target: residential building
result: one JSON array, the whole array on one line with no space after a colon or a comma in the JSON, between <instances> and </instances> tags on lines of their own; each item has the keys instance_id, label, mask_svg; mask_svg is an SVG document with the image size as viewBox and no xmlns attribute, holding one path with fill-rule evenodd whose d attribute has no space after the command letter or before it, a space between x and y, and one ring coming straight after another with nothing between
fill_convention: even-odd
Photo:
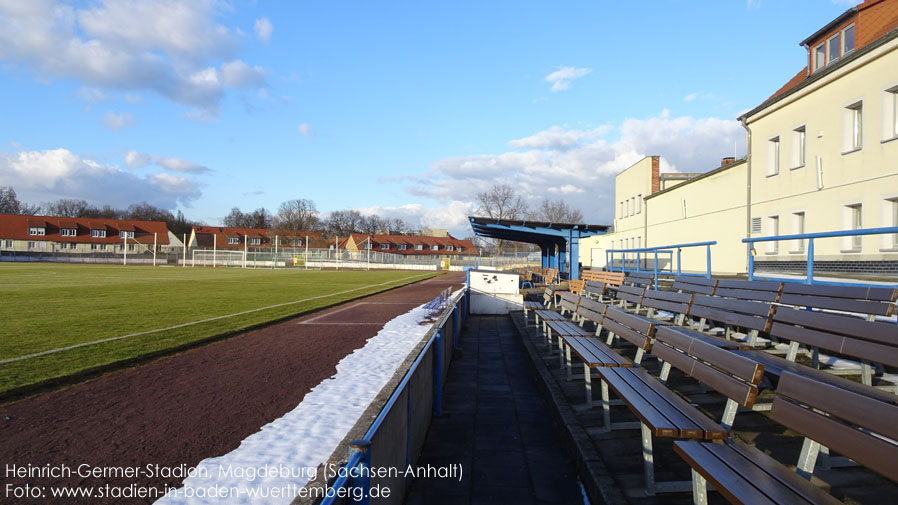
<instances>
[{"instance_id":1,"label":"residential building","mask_svg":"<svg viewBox=\"0 0 898 505\"><path fill-rule=\"evenodd\" d=\"M328 244L320 231L288 230L274 229L276 230L211 226L194 226L187 244L192 248L206 249L239 250L261 248L274 248L276 243L278 248L328 248Z\"/></svg>"},{"instance_id":2,"label":"residential building","mask_svg":"<svg viewBox=\"0 0 898 505\"><path fill-rule=\"evenodd\" d=\"M400 235L383 235L351 234L345 245L346 250L369 250L402 255L469 256L478 256L478 250L470 240L462 240L456 239L450 235L443 237Z\"/></svg>"},{"instance_id":3,"label":"residential building","mask_svg":"<svg viewBox=\"0 0 898 505\"><path fill-rule=\"evenodd\" d=\"M155 244L158 252L165 252L171 243L167 227L164 222L86 218L74 218L43 216L0 214L0 252L31 253L107 253L111 254L136 253L152 253Z\"/></svg>"}]
</instances>

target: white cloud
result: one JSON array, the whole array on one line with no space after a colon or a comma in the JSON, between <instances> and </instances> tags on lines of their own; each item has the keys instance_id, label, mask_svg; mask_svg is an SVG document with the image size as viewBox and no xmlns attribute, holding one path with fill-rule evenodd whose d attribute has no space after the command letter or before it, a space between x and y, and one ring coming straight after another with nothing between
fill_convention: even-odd
<instances>
[{"instance_id":1,"label":"white cloud","mask_svg":"<svg viewBox=\"0 0 898 505\"><path fill-rule=\"evenodd\" d=\"M376 206L357 208L360 213L367 215L374 214L382 217L401 218L415 228L446 229L457 238L462 238L471 234L467 216L472 214L474 206L472 202L449 201L445 206L426 208L420 204L409 204L401 206L391 207Z\"/></svg>"},{"instance_id":2,"label":"white cloud","mask_svg":"<svg viewBox=\"0 0 898 505\"><path fill-rule=\"evenodd\" d=\"M256 20L254 24L254 30L259 40L266 44L270 44L271 35L273 31L273 26L271 22L266 18L262 18Z\"/></svg>"},{"instance_id":3,"label":"white cloud","mask_svg":"<svg viewBox=\"0 0 898 505\"><path fill-rule=\"evenodd\" d=\"M181 158L160 156L152 154L142 154L132 150L127 152L125 156L126 165L133 168L142 168L152 163L167 170L183 173L194 174L202 174L212 172L209 168Z\"/></svg>"},{"instance_id":4,"label":"white cloud","mask_svg":"<svg viewBox=\"0 0 898 505\"><path fill-rule=\"evenodd\" d=\"M553 127L526 138L512 141L511 146L527 150L444 158L433 163L430 172L407 180L406 191L415 196L432 198L447 204L454 201L474 202L477 192L486 190L498 183L511 183L524 198L536 203L544 197L561 198L582 211L586 220L593 223L608 223L612 217L615 175L647 155L660 155L662 172L703 172L717 167L721 157L732 154L734 141L744 147L744 131L737 121L712 118L672 117L666 109L657 116L646 119L628 119L616 126L583 131Z\"/></svg>"},{"instance_id":5,"label":"white cloud","mask_svg":"<svg viewBox=\"0 0 898 505\"><path fill-rule=\"evenodd\" d=\"M312 135L312 133L311 126L307 123L303 123L298 126L297 131L303 136L309 137L308 136Z\"/></svg>"},{"instance_id":6,"label":"white cloud","mask_svg":"<svg viewBox=\"0 0 898 505\"><path fill-rule=\"evenodd\" d=\"M220 5L216 0L196 0L189 2L173 0L102 0L78 6L63 0L30 0L26 2L0 1L0 61L23 63L41 78L52 77L77 79L86 90L78 94L91 102L102 98L109 92L152 91L174 102L203 110L206 116L216 117L222 96L228 87L265 86L258 67L251 67L233 58L238 48L238 38L232 30L217 23L215 17ZM212 61L228 61L217 70Z\"/></svg>"},{"instance_id":7,"label":"white cloud","mask_svg":"<svg viewBox=\"0 0 898 505\"><path fill-rule=\"evenodd\" d=\"M111 111L109 111L103 118L101 122L102 125L110 130L119 131L134 125L134 117L129 113L125 113L117 114Z\"/></svg>"},{"instance_id":8,"label":"white cloud","mask_svg":"<svg viewBox=\"0 0 898 505\"><path fill-rule=\"evenodd\" d=\"M587 75L591 73L592 69L588 68L562 67L558 70L551 73L545 77L545 81L552 83L551 91L555 92L569 89L571 81Z\"/></svg>"},{"instance_id":9,"label":"white cloud","mask_svg":"<svg viewBox=\"0 0 898 505\"><path fill-rule=\"evenodd\" d=\"M698 96L698 94L696 93L691 93L683 97L683 101L686 102L691 102L695 100Z\"/></svg>"},{"instance_id":10,"label":"white cloud","mask_svg":"<svg viewBox=\"0 0 898 505\"><path fill-rule=\"evenodd\" d=\"M0 153L0 185L12 185L23 202L36 203L63 198L82 198L96 205L109 205L122 207L143 201L167 209L188 204L201 195L199 183L191 178L161 173L141 177L112 165L103 164L61 148L41 151L24 151L12 154Z\"/></svg>"}]
</instances>

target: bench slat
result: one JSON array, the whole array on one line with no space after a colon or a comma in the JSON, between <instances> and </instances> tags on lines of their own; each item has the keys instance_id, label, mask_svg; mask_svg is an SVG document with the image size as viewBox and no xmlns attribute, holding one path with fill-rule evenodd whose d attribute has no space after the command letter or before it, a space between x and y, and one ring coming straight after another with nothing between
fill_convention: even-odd
<instances>
[{"instance_id":1,"label":"bench slat","mask_svg":"<svg viewBox=\"0 0 898 505\"><path fill-rule=\"evenodd\" d=\"M890 314L892 305L874 301L858 300L842 298L789 294L784 294L779 298L779 303L787 305L816 308L885 316Z\"/></svg>"},{"instance_id":2,"label":"bench slat","mask_svg":"<svg viewBox=\"0 0 898 505\"><path fill-rule=\"evenodd\" d=\"M603 343L592 337L568 337L564 340L578 356L591 367L606 366L633 367L632 361L618 354Z\"/></svg>"},{"instance_id":3,"label":"bench slat","mask_svg":"<svg viewBox=\"0 0 898 505\"><path fill-rule=\"evenodd\" d=\"M774 501L747 479L743 477L743 471L747 470L746 465L739 465L738 470L726 464L708 449L709 443L677 441L674 444L674 450L694 469L700 474L731 503L739 505L776 505L777 501Z\"/></svg>"},{"instance_id":4,"label":"bench slat","mask_svg":"<svg viewBox=\"0 0 898 505\"><path fill-rule=\"evenodd\" d=\"M603 328L644 350L648 351L651 347L651 338L628 327L609 319L607 316L603 321Z\"/></svg>"},{"instance_id":5,"label":"bench slat","mask_svg":"<svg viewBox=\"0 0 898 505\"><path fill-rule=\"evenodd\" d=\"M800 327L774 321L770 331L771 335L781 337L813 347L817 347L845 355L891 366L898 366L898 347L885 345L843 336L814 329Z\"/></svg>"},{"instance_id":6,"label":"bench slat","mask_svg":"<svg viewBox=\"0 0 898 505\"><path fill-rule=\"evenodd\" d=\"M753 359L728 351L699 339L694 338L686 332L676 331L669 327L659 327L656 334L656 340L667 343L692 355L743 379L752 385L758 385L763 377L764 367Z\"/></svg>"},{"instance_id":7,"label":"bench slat","mask_svg":"<svg viewBox=\"0 0 898 505\"><path fill-rule=\"evenodd\" d=\"M688 375L728 397L747 407L753 406L758 394L757 387L738 380L684 354L665 344L656 342L653 346L652 354L676 367ZM707 347L724 353L728 351L711 346ZM702 344L699 340L695 344Z\"/></svg>"},{"instance_id":8,"label":"bench slat","mask_svg":"<svg viewBox=\"0 0 898 505\"><path fill-rule=\"evenodd\" d=\"M898 344L898 326L892 323L867 321L856 317L822 312L783 308L779 308L774 317L774 321L800 325L806 327L827 330L854 337L894 346Z\"/></svg>"},{"instance_id":9,"label":"bench slat","mask_svg":"<svg viewBox=\"0 0 898 505\"><path fill-rule=\"evenodd\" d=\"M657 326L656 335L663 328L668 332L680 333L689 338L700 340L708 344L725 349L735 350L738 349L754 349L751 345L745 342L729 340L699 332L691 329L678 326Z\"/></svg>"},{"instance_id":10,"label":"bench slat","mask_svg":"<svg viewBox=\"0 0 898 505\"><path fill-rule=\"evenodd\" d=\"M550 320L545 322L552 331L561 336L588 336L592 334L568 320Z\"/></svg>"},{"instance_id":11,"label":"bench slat","mask_svg":"<svg viewBox=\"0 0 898 505\"><path fill-rule=\"evenodd\" d=\"M618 308L609 306L606 310L605 315L606 322L609 319L626 325L635 330L648 336L652 336L656 321L629 313Z\"/></svg>"},{"instance_id":12,"label":"bench slat","mask_svg":"<svg viewBox=\"0 0 898 505\"><path fill-rule=\"evenodd\" d=\"M546 309L544 310L537 310L533 312L537 317L546 321L561 321L566 320L566 317L555 311Z\"/></svg>"},{"instance_id":13,"label":"bench slat","mask_svg":"<svg viewBox=\"0 0 898 505\"><path fill-rule=\"evenodd\" d=\"M883 287L849 286L812 285L792 283L784 283L783 294L807 295L840 298L875 301L882 302L895 302L898 297L898 289Z\"/></svg>"}]
</instances>

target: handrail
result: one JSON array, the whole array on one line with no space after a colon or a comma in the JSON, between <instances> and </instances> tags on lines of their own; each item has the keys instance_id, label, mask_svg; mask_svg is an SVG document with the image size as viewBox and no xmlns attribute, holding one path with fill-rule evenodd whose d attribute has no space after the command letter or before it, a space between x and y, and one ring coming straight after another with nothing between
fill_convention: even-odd
<instances>
[{"instance_id":1,"label":"handrail","mask_svg":"<svg viewBox=\"0 0 898 505\"><path fill-rule=\"evenodd\" d=\"M821 238L833 238L857 236L889 234L898 234L898 227L880 227L874 228L834 231L799 234L743 238L741 242L752 244L759 242L764 242L790 240L808 240L808 246L806 252L807 257L806 276L803 283L810 284L848 286L857 286L859 283L848 283L829 281L814 281L814 258L815 252L814 239ZM752 247L747 251L748 259L748 280L755 280L755 278L768 279L772 277L759 277L754 275L754 248ZM780 281L793 282L786 279L775 278Z\"/></svg>"},{"instance_id":2,"label":"handrail","mask_svg":"<svg viewBox=\"0 0 898 505\"><path fill-rule=\"evenodd\" d=\"M654 288L658 290L658 274L664 271L659 269L658 254L670 254L670 259L668 267L668 271L673 275L673 250L676 249L677 258L676 262L677 268L676 275L700 276L711 279L711 246L717 244L717 241L706 241L704 242L698 242L641 248L621 249L610 249L606 250L606 268L614 272L614 253L622 253L621 258L621 272L627 272L626 263L626 255L629 253L637 253L636 273L641 271L642 258L640 257L642 253L653 253L654 259L653 269L651 270L654 274ZM706 259L706 274L688 273L683 273L681 266L681 250L684 248L705 246L707 248Z\"/></svg>"},{"instance_id":3,"label":"handrail","mask_svg":"<svg viewBox=\"0 0 898 505\"><path fill-rule=\"evenodd\" d=\"M366 478L366 472L360 471L361 478L353 479L353 470L371 464L370 444L390 413L400 397L405 391L414 375L432 347L435 349L433 372L434 393L433 402L433 414L439 416L442 412L442 373L444 326L451 316L453 323L453 347L457 347L460 324L466 319L468 310L468 296L466 291L462 291L440 316L439 320L435 323L433 332L369 428L366 432L363 439L350 442L350 446L347 463L343 466L344 470L338 472L338 478L329 486L332 491L321 501L319 505L333 505L342 499L339 491L351 485L363 488L360 496L353 496L354 502L367 505L370 501L370 480ZM407 422L409 427L412 422L410 418ZM407 415L411 415L410 410Z\"/></svg>"}]
</instances>

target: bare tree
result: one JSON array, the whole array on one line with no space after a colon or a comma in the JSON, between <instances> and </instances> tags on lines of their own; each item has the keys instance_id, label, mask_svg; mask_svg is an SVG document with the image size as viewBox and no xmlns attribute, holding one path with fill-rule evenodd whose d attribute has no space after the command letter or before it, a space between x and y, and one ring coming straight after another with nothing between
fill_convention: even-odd
<instances>
[{"instance_id":1,"label":"bare tree","mask_svg":"<svg viewBox=\"0 0 898 505\"><path fill-rule=\"evenodd\" d=\"M476 213L484 217L488 217L494 219L508 219L512 220L524 218L528 211L528 207L526 203L515 191L512 187L506 184L495 185L488 191L479 192L477 196L477 204ZM496 249L500 255L503 248L503 240L500 239L496 241Z\"/></svg>"},{"instance_id":2,"label":"bare tree","mask_svg":"<svg viewBox=\"0 0 898 505\"><path fill-rule=\"evenodd\" d=\"M289 201L283 202L278 209L278 214L274 217L275 226L280 229L292 231L308 230L315 229L319 223L318 212L315 204L312 200L306 199L295 199Z\"/></svg>"},{"instance_id":3,"label":"bare tree","mask_svg":"<svg viewBox=\"0 0 898 505\"><path fill-rule=\"evenodd\" d=\"M360 232L373 235L388 229L388 221L376 215L372 214L370 215L363 216L360 222Z\"/></svg>"},{"instance_id":4,"label":"bare tree","mask_svg":"<svg viewBox=\"0 0 898 505\"><path fill-rule=\"evenodd\" d=\"M74 218L81 217L87 217L90 213L91 207L89 203L82 199L62 198L52 202L46 202L42 204L42 212L49 216L70 217Z\"/></svg>"},{"instance_id":5,"label":"bare tree","mask_svg":"<svg viewBox=\"0 0 898 505\"><path fill-rule=\"evenodd\" d=\"M342 210L340 211L334 211L330 213L325 221L325 229L329 235L346 236L352 233L361 232L363 217L357 210Z\"/></svg>"},{"instance_id":6,"label":"bare tree","mask_svg":"<svg viewBox=\"0 0 898 505\"><path fill-rule=\"evenodd\" d=\"M581 211L568 205L563 199L553 200L543 199L539 207L529 213L529 219L544 221L554 223L581 223L584 219Z\"/></svg>"},{"instance_id":7,"label":"bare tree","mask_svg":"<svg viewBox=\"0 0 898 505\"><path fill-rule=\"evenodd\" d=\"M10 186L0 186L0 213L5 214L35 214L39 211L38 207L32 206L18 200L15 190Z\"/></svg>"}]
</instances>

